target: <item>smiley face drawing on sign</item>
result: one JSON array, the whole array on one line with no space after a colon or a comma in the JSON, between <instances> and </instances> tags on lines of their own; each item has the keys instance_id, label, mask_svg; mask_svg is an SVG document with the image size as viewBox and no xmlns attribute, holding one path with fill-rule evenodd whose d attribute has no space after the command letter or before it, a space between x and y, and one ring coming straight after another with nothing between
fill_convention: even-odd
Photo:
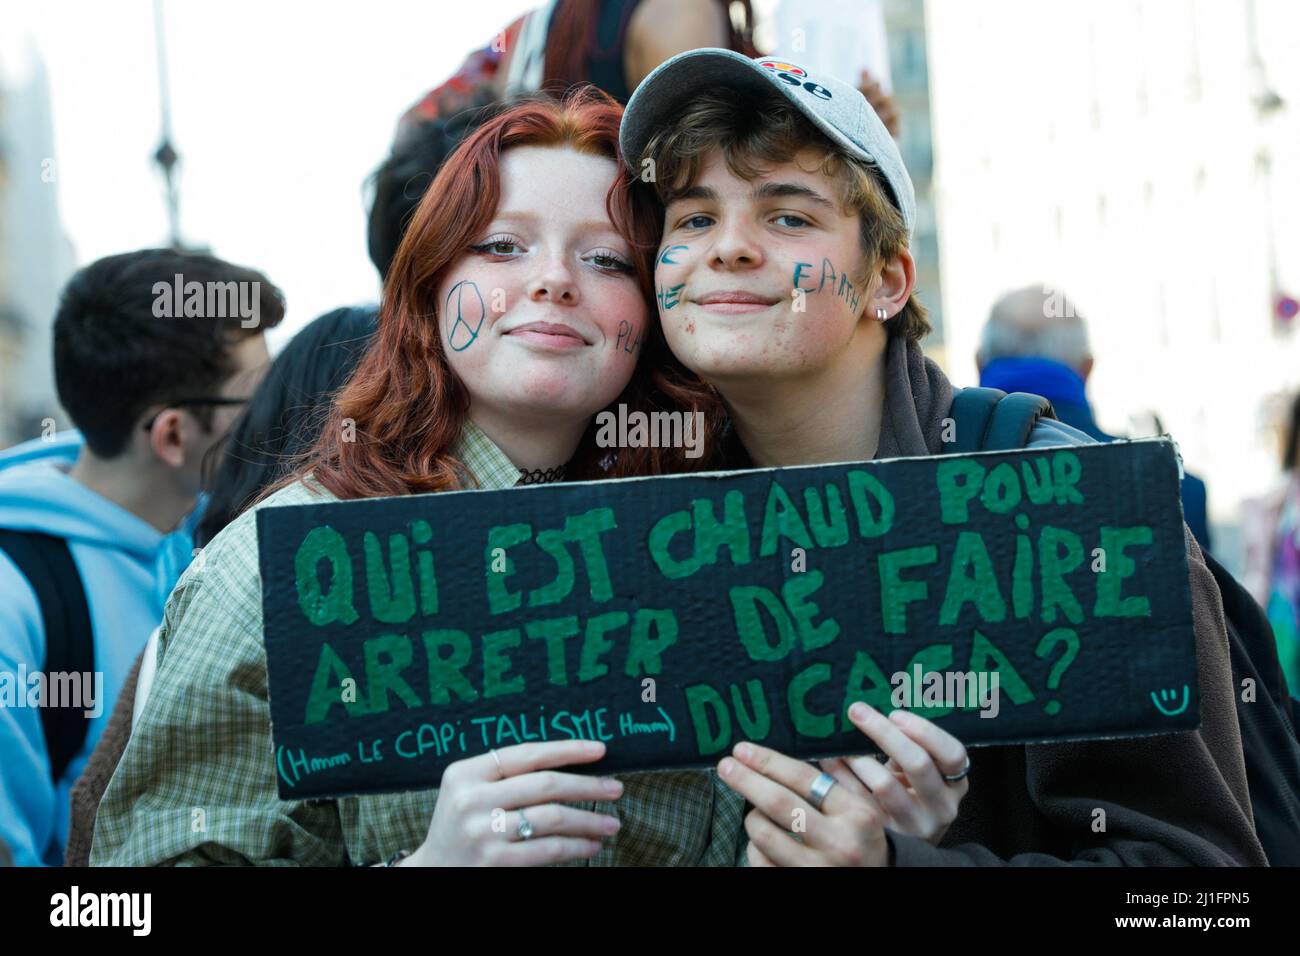
<instances>
[{"instance_id":1,"label":"smiley face drawing on sign","mask_svg":"<svg viewBox=\"0 0 1300 956\"><path fill-rule=\"evenodd\" d=\"M444 314L450 317L454 314L448 334L448 343L453 351L460 352L468 348L478 337L486 315L486 306L476 283L469 280L458 281L449 291L444 306Z\"/></svg>"}]
</instances>

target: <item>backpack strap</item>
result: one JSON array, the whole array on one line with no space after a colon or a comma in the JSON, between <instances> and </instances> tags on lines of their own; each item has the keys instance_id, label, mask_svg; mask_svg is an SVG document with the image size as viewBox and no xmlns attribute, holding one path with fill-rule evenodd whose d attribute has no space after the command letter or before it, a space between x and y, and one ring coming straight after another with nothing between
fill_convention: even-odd
<instances>
[{"instance_id":1,"label":"backpack strap","mask_svg":"<svg viewBox=\"0 0 1300 956\"><path fill-rule=\"evenodd\" d=\"M46 642L45 676L57 673L92 673L94 669L94 646L92 626L83 584L66 541L62 538L37 532L0 529L0 545L32 586L40 606ZM53 779L56 785L85 743L90 721L79 707L48 707L48 701L44 701L40 712Z\"/></svg>"},{"instance_id":2,"label":"backpack strap","mask_svg":"<svg viewBox=\"0 0 1300 956\"><path fill-rule=\"evenodd\" d=\"M1040 418L1056 418L1049 400L1041 396L1023 392L1007 393L995 388L972 387L956 390L949 414L954 422L954 440L949 450L951 454L1024 448Z\"/></svg>"}]
</instances>

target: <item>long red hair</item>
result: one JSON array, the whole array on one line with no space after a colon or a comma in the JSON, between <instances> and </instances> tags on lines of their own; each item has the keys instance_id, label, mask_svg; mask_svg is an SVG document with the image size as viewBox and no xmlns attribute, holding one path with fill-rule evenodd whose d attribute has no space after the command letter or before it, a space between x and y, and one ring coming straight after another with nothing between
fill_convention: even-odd
<instances>
[{"instance_id":1,"label":"long red hair","mask_svg":"<svg viewBox=\"0 0 1300 956\"><path fill-rule=\"evenodd\" d=\"M449 366L439 332L437 290L446 270L479 238L497 210L500 193L499 163L502 152L520 146L565 147L615 160L620 167L605 200L612 224L633 249L633 259L649 312L642 360L619 401L643 408L649 387L644 371L646 350L660 356L666 348L654 312L651 284L653 257L661 226L660 212L633 191L617 150L621 109L613 100L591 87L572 92L561 101L541 96L510 107L482 125L447 159L412 216L385 280L379 325L371 348L336 399L321 435L301 466L278 487L310 473L336 497L347 499L433 492L474 486L475 478L449 451L464 424L470 403L467 390ZM568 468L570 478L593 477L611 473L609 460L600 468L601 451L594 446L595 427L589 428Z\"/></svg>"}]
</instances>

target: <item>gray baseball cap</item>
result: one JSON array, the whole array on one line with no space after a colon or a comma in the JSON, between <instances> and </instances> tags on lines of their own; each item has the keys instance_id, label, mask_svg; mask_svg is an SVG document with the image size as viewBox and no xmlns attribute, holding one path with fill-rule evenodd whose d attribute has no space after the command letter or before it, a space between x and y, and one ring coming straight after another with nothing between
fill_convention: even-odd
<instances>
[{"instance_id":1,"label":"gray baseball cap","mask_svg":"<svg viewBox=\"0 0 1300 956\"><path fill-rule=\"evenodd\" d=\"M748 58L737 52L718 48L703 48L680 53L661 64L642 81L629 100L621 123L620 144L626 161L635 173L646 145L657 130L672 123L685 102L701 92L721 88L758 92L775 89L792 103L830 139L850 155L878 167L892 192L892 198L911 236L915 218L915 189L893 138L861 92L849 84L804 65L779 57Z\"/></svg>"}]
</instances>

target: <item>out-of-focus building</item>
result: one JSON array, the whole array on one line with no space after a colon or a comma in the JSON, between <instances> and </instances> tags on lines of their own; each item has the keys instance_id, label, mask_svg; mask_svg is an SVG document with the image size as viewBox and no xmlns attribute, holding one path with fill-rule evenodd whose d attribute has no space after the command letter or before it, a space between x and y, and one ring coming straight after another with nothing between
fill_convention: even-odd
<instances>
[{"instance_id":1,"label":"out-of-focus building","mask_svg":"<svg viewBox=\"0 0 1300 956\"><path fill-rule=\"evenodd\" d=\"M979 330L999 293L1037 280L1065 291L1089 321L1096 364L1089 390L1102 428L1125 434L1132 414L1155 410L1180 444L1187 465L1207 479L1216 532L1235 522L1240 499L1263 490L1277 473L1276 447L1260 413L1277 390L1300 386L1300 341L1276 314L1279 297L1300 290L1300 65L1292 47L1300 29L1300 6L1288 0L1135 0L1095 3L929 1L926 6L934 141L934 184L939 227L948 371L959 384L972 383ZM1230 562L1231 536L1219 535Z\"/></svg>"},{"instance_id":2,"label":"out-of-focus building","mask_svg":"<svg viewBox=\"0 0 1300 956\"><path fill-rule=\"evenodd\" d=\"M48 79L43 64L33 51L20 63L0 64L0 136L0 448L41 435L43 422L53 418L59 427L67 427L67 420L59 405L54 387L51 332L59 291L73 271L74 253L59 218L57 184L58 170L53 137Z\"/></svg>"},{"instance_id":3,"label":"out-of-focus building","mask_svg":"<svg viewBox=\"0 0 1300 956\"><path fill-rule=\"evenodd\" d=\"M933 142L925 11L923 0L884 0L885 23L889 41L892 93L901 113L899 141L900 151L914 184L916 195L916 218L911 250L915 261L917 296L928 311L933 331L923 344L927 353L944 365L947 352L940 271L940 257L933 180Z\"/></svg>"}]
</instances>

